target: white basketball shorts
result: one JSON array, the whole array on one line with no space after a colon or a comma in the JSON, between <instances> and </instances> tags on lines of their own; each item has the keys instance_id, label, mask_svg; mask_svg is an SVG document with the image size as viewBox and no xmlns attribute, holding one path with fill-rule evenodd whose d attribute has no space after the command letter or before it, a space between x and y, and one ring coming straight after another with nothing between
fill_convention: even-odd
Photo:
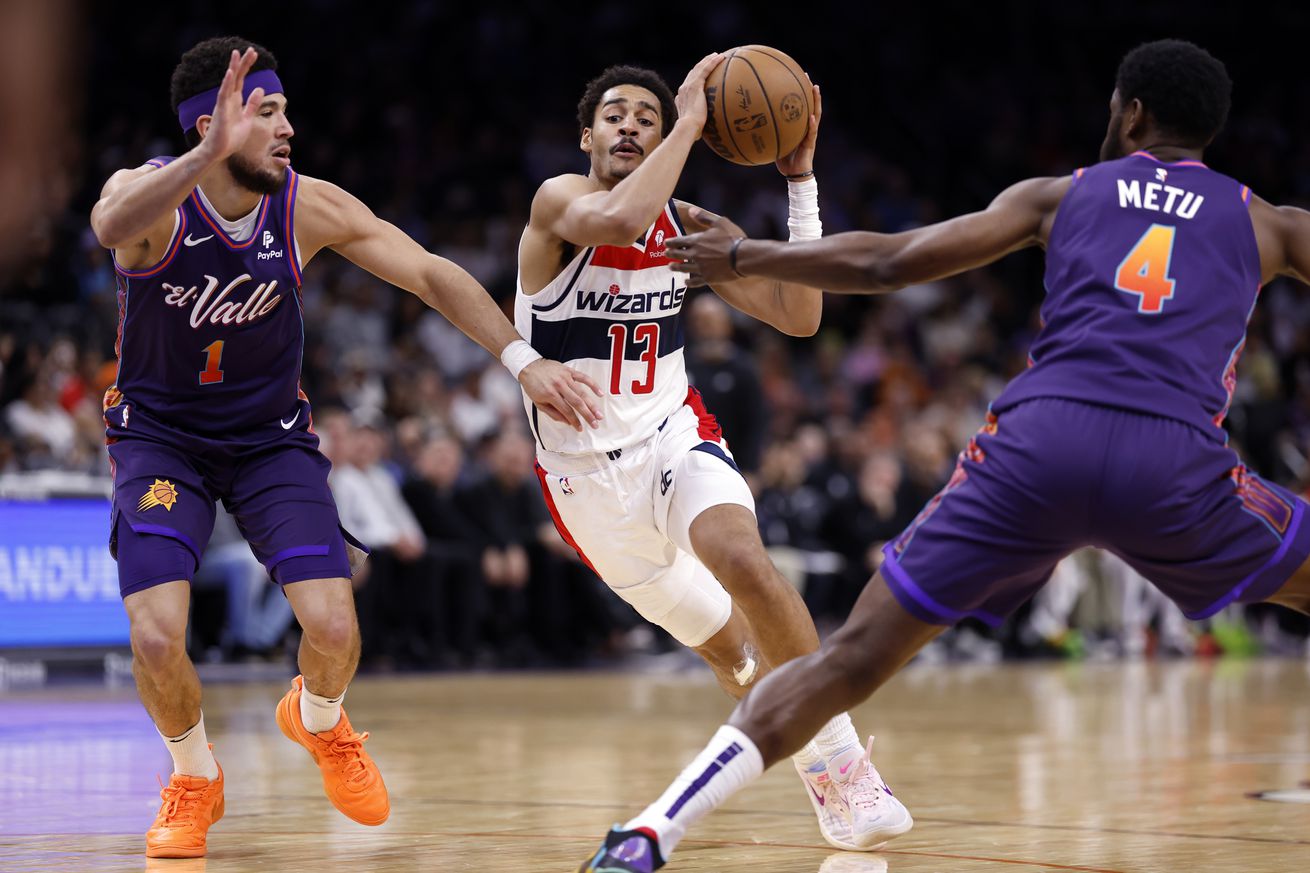
<instances>
[{"instance_id":1,"label":"white basketball shorts","mask_svg":"<svg viewBox=\"0 0 1310 873\"><path fill-rule=\"evenodd\" d=\"M721 584L693 554L689 528L699 514L715 505L736 504L754 512L754 499L715 423L693 391L687 404L679 408L650 439L617 453L573 454L538 453L537 473L558 531L607 585L641 614L690 648L702 645L723 628L730 616L733 603Z\"/></svg>"}]
</instances>

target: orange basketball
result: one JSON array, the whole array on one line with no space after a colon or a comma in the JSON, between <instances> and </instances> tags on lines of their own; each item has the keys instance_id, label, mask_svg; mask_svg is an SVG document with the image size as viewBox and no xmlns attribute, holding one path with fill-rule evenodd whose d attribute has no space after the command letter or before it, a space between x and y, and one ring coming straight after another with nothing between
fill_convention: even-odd
<instances>
[{"instance_id":1,"label":"orange basketball","mask_svg":"<svg viewBox=\"0 0 1310 873\"><path fill-rule=\"evenodd\" d=\"M724 52L724 59L710 74L706 81L707 117L703 138L718 155L734 163L750 166L769 164L794 151L804 138L813 109L812 100L813 89L809 78L791 57L776 49L759 45L748 45Z\"/></svg>"}]
</instances>

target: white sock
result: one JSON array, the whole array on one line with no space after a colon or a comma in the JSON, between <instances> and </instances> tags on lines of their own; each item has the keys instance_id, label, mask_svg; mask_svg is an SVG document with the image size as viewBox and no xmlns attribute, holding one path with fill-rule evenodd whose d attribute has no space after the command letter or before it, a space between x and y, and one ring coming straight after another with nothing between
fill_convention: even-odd
<instances>
[{"instance_id":1,"label":"white sock","mask_svg":"<svg viewBox=\"0 0 1310 873\"><path fill-rule=\"evenodd\" d=\"M792 756L793 761L797 763L802 770L808 771L813 770L822 772L826 771L826 760L815 742L811 741L801 750Z\"/></svg>"},{"instance_id":2,"label":"white sock","mask_svg":"<svg viewBox=\"0 0 1310 873\"><path fill-rule=\"evenodd\" d=\"M319 733L333 730L341 720L342 702L345 692L335 698L328 698L317 695L302 687L300 702L300 713L305 729L312 733Z\"/></svg>"},{"instance_id":3,"label":"white sock","mask_svg":"<svg viewBox=\"0 0 1310 873\"><path fill-rule=\"evenodd\" d=\"M862 744L848 713L841 713L829 721L814 738L813 744L824 758L830 762L835 758L854 749L862 749Z\"/></svg>"},{"instance_id":4,"label":"white sock","mask_svg":"<svg viewBox=\"0 0 1310 873\"><path fill-rule=\"evenodd\" d=\"M678 777L658 800L622 827L626 830L645 828L657 834L661 856L667 860L690 826L727 800L731 795L763 773L762 757L754 743L738 729L724 724L718 731L708 745Z\"/></svg>"},{"instance_id":5,"label":"white sock","mask_svg":"<svg viewBox=\"0 0 1310 873\"><path fill-rule=\"evenodd\" d=\"M210 780L216 779L218 775L218 766L208 744L202 712L199 721L181 734L175 737L170 737L160 733L173 760L173 772L180 775L197 776Z\"/></svg>"}]
</instances>

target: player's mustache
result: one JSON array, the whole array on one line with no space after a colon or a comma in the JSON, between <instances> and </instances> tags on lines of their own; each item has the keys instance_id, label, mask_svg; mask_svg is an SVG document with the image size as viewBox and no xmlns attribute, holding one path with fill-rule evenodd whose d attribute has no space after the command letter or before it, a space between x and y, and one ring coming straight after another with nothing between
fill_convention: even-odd
<instances>
[{"instance_id":1,"label":"player's mustache","mask_svg":"<svg viewBox=\"0 0 1310 873\"><path fill-rule=\"evenodd\" d=\"M613 154L621 147L625 145L629 145L636 150L639 155L644 155L644 150L638 145L634 139L625 138L622 139L611 148L610 152Z\"/></svg>"}]
</instances>

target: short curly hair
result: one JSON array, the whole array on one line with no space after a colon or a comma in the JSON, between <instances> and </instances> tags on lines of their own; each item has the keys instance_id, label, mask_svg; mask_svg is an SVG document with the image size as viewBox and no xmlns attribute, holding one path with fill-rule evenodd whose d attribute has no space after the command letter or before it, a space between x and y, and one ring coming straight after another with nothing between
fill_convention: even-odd
<instances>
[{"instance_id":1,"label":"short curly hair","mask_svg":"<svg viewBox=\"0 0 1310 873\"><path fill-rule=\"evenodd\" d=\"M608 68L588 83L577 107L578 112L579 132L593 126L596 109L604 93L611 88L621 85L634 85L651 91L657 98L660 104L661 126L661 136L668 136L677 118L677 111L673 93L668 85L658 73L645 68L628 65L616 65Z\"/></svg>"},{"instance_id":2,"label":"short curly hair","mask_svg":"<svg viewBox=\"0 0 1310 873\"><path fill-rule=\"evenodd\" d=\"M1139 45L1126 55L1118 68L1116 86L1123 105L1138 98L1162 131L1180 138L1186 147L1204 147L1223 129L1230 108L1232 83L1223 63L1195 44L1178 39L1165 39Z\"/></svg>"},{"instance_id":3,"label":"short curly hair","mask_svg":"<svg viewBox=\"0 0 1310 873\"><path fill-rule=\"evenodd\" d=\"M271 51L250 40L235 36L224 36L207 39L197 44L183 54L171 77L170 92L170 105L175 115L180 104L187 99L219 86L230 62L231 52L235 50L242 53L248 48L253 48L258 55L250 72L265 70L277 70L279 64ZM199 134L193 129L185 133L188 146L195 147L200 141Z\"/></svg>"}]
</instances>

